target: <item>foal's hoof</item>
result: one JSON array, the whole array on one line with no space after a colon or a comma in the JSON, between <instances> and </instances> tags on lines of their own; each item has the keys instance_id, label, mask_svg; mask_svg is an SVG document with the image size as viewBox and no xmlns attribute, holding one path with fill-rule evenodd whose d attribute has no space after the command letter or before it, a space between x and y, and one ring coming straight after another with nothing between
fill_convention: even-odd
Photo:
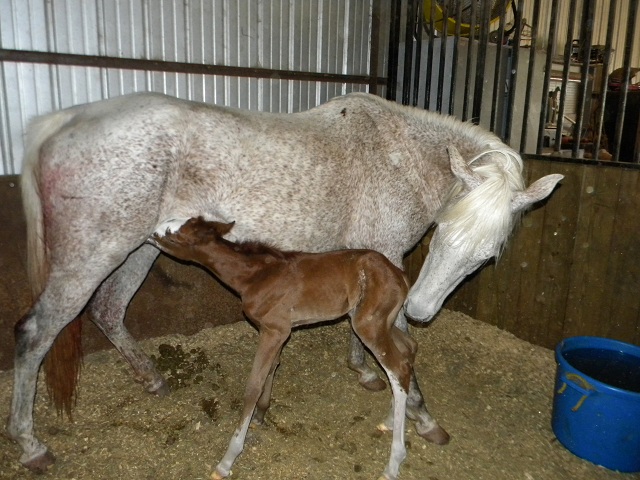
<instances>
[{"instance_id":1,"label":"foal's hoof","mask_svg":"<svg viewBox=\"0 0 640 480\"><path fill-rule=\"evenodd\" d=\"M231 475L231 473L230 471L228 475L224 475L219 472L217 470L213 472L210 477L210 480L222 480L230 475Z\"/></svg>"},{"instance_id":2,"label":"foal's hoof","mask_svg":"<svg viewBox=\"0 0 640 480\"><path fill-rule=\"evenodd\" d=\"M353 364L348 364L348 368L358 373L359 374L358 381L364 388L370 391L380 391L386 389L386 382L379 377L376 373L369 369L366 365L362 366Z\"/></svg>"},{"instance_id":3,"label":"foal's hoof","mask_svg":"<svg viewBox=\"0 0 640 480\"><path fill-rule=\"evenodd\" d=\"M450 440L450 436L443 428L438 425L426 431L420 424L416 424L416 430L419 436L423 438L428 441L438 445L444 445L448 444Z\"/></svg>"},{"instance_id":4,"label":"foal's hoof","mask_svg":"<svg viewBox=\"0 0 640 480\"><path fill-rule=\"evenodd\" d=\"M42 474L46 472L49 467L55 463L55 456L51 453L49 451L45 451L44 453L37 456L21 463L32 472L36 474Z\"/></svg>"},{"instance_id":5,"label":"foal's hoof","mask_svg":"<svg viewBox=\"0 0 640 480\"><path fill-rule=\"evenodd\" d=\"M364 388L370 391L383 391L386 387L386 382L380 378L378 377L372 379L366 380L362 379L358 381Z\"/></svg>"}]
</instances>

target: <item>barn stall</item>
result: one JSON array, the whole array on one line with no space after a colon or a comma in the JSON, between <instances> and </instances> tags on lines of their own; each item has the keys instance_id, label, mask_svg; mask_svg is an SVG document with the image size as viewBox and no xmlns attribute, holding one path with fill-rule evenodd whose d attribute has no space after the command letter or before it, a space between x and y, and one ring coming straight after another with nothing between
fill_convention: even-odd
<instances>
[{"instance_id":1,"label":"barn stall","mask_svg":"<svg viewBox=\"0 0 640 480\"><path fill-rule=\"evenodd\" d=\"M639 195L637 157L621 155L630 141L622 128L633 115L632 61L638 57L637 1L619 2L609 9L599 2L560 2L521 2L494 13L484 1L476 5L479 36L471 41L455 26L446 33L437 27L436 2L162 2L160 7L150 2L3 2L0 27L2 167L1 189L2 301L5 344L0 352L4 395L1 408L8 409L11 378L12 326L31 305L24 264L24 227L18 190L24 127L30 117L59 108L139 90L159 91L191 99L258 110L291 112L303 110L350 91L370 91L404 103L452 114L490 128L523 152L528 180L556 171L566 178L548 202L527 215L498 261L469 278L452 296L433 326L413 329L420 346L417 369L432 410L454 436L451 446L435 448L409 432L409 454L400 478L617 478L621 476L571 456L554 438L549 423L555 364L551 348L568 335L599 335L639 344L638 266L635 209ZM255 346L255 332L242 322L238 299L203 272L161 257L128 310L127 325L138 338L155 337L144 345L175 379L174 394L160 401L143 394L113 351L97 353L86 360L79 405L73 424L55 417L42 392L37 408L38 428L61 459L50 474L57 478L204 478L222 452L237 416L243 383ZM389 393L372 394L361 389L345 366L347 332L344 323L296 333L285 351L274 395L276 404L268 428L256 431L233 473L236 478L371 477L382 469L390 441L374 429L388 406ZM27 475L17 462L17 447L2 437L2 472L17 479ZM577 52L589 58L596 42L605 43L602 63L573 61L573 36L590 46ZM414 279L428 250L428 236L407 258L407 272ZM108 343L87 320L85 345L87 352L108 349ZM605 132L606 97L619 101L611 135ZM606 74L622 68L624 88L613 89ZM492 42L496 34L517 24L507 42ZM593 30L580 27L595 17L604 20ZM613 161L602 161L600 147L606 144ZM447 13L453 19L461 2L455 3ZM557 103L547 100L558 85Z\"/></svg>"}]
</instances>

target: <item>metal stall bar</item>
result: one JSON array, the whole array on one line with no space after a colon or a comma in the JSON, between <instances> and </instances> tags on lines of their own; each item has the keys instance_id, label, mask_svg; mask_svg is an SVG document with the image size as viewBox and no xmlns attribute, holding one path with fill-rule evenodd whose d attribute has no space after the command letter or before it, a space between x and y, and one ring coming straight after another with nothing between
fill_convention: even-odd
<instances>
[{"instance_id":1,"label":"metal stall bar","mask_svg":"<svg viewBox=\"0 0 640 480\"><path fill-rule=\"evenodd\" d=\"M341 83L368 84L372 81L372 75L360 75L338 74L245 67L240 67L151 60L97 56L20 50L0 49L0 62L18 62L93 67L118 68L132 70L143 70L163 72L217 75L258 78L276 78L285 80L316 81ZM377 84L387 85L387 79L383 77L377 77Z\"/></svg>"},{"instance_id":2,"label":"metal stall bar","mask_svg":"<svg viewBox=\"0 0 640 480\"><path fill-rule=\"evenodd\" d=\"M555 145L554 152L560 152L562 141L562 129L564 121L564 116L569 75L569 70L572 44L574 20L576 15L577 5L577 0L571 0L570 4L568 20L566 40L564 52L562 81L561 85L560 102L557 121L555 139Z\"/></svg>"},{"instance_id":3,"label":"metal stall bar","mask_svg":"<svg viewBox=\"0 0 640 480\"><path fill-rule=\"evenodd\" d=\"M480 120L482 101L482 95L484 87L484 70L488 45L488 38L489 22L491 3L485 0L483 7L481 22L480 35L475 75L475 81L473 101L472 116L471 121L476 124L480 124Z\"/></svg>"},{"instance_id":4,"label":"metal stall bar","mask_svg":"<svg viewBox=\"0 0 640 480\"><path fill-rule=\"evenodd\" d=\"M531 93L534 73L535 71L535 56L537 37L537 33L539 21L541 0L534 0L533 17L531 27L531 41L525 95L524 104L523 119L524 119L521 133L520 144L520 151L524 151L526 146L528 131L526 118L528 120L529 112L529 107L531 99Z\"/></svg>"},{"instance_id":5,"label":"metal stall bar","mask_svg":"<svg viewBox=\"0 0 640 480\"><path fill-rule=\"evenodd\" d=\"M377 79L379 58L380 38L380 21L381 9L380 0L373 0L372 5L371 30L369 65L369 73L371 77L369 84L369 93L377 94L378 84Z\"/></svg>"},{"instance_id":6,"label":"metal stall bar","mask_svg":"<svg viewBox=\"0 0 640 480\"><path fill-rule=\"evenodd\" d=\"M470 89L472 65L472 60L475 43L476 23L476 2L472 0L470 8L470 18L469 39L466 64L465 77L465 82L463 106L463 111L462 120L467 122L468 117L470 98L469 91Z\"/></svg>"},{"instance_id":7,"label":"metal stall bar","mask_svg":"<svg viewBox=\"0 0 640 480\"><path fill-rule=\"evenodd\" d=\"M623 125L625 113L629 83L630 82L631 56L634 39L634 28L638 7L638 0L629 0L625 41L623 66L624 70L623 81L621 85L621 93L619 101L615 130L614 151L614 161L619 161L619 152L621 144ZM640 159L635 158L631 161L640 162Z\"/></svg>"},{"instance_id":8,"label":"metal stall bar","mask_svg":"<svg viewBox=\"0 0 640 480\"><path fill-rule=\"evenodd\" d=\"M431 79L433 71L433 60L435 36L435 23L434 19L436 12L436 6L434 0L430 4L429 27L429 43L427 51L428 55L426 74L425 90L424 109L430 110L431 84Z\"/></svg>"},{"instance_id":9,"label":"metal stall bar","mask_svg":"<svg viewBox=\"0 0 640 480\"><path fill-rule=\"evenodd\" d=\"M408 105L411 103L411 88L413 59L413 36L416 17L416 0L408 0L406 17L405 34L404 66L402 92L402 105Z\"/></svg>"},{"instance_id":10,"label":"metal stall bar","mask_svg":"<svg viewBox=\"0 0 640 480\"><path fill-rule=\"evenodd\" d=\"M415 29L416 48L415 59L413 85L413 93L412 106L417 106L418 102L419 93L422 47L423 21L424 6L422 0L418 0L417 8L414 25Z\"/></svg>"},{"instance_id":11,"label":"metal stall bar","mask_svg":"<svg viewBox=\"0 0 640 480\"><path fill-rule=\"evenodd\" d=\"M492 91L492 104L490 119L490 130L495 132L496 117L498 110L500 90L502 83L500 79L503 49L503 41L505 29L505 21L507 1L503 1L500 6L499 19L498 36L496 44L496 56L494 70L494 83Z\"/></svg>"},{"instance_id":12,"label":"metal stall bar","mask_svg":"<svg viewBox=\"0 0 640 480\"><path fill-rule=\"evenodd\" d=\"M397 89L397 74L398 66L399 44L401 13L401 0L391 0L390 23L389 47L387 71L388 83L386 93L386 99L395 101Z\"/></svg>"},{"instance_id":13,"label":"metal stall bar","mask_svg":"<svg viewBox=\"0 0 640 480\"><path fill-rule=\"evenodd\" d=\"M574 140L572 150L572 157L577 158L581 140L585 113L590 116L590 111L585 112L585 107L587 104L587 96L592 91L588 84L589 69L592 45L593 27L594 12L595 6L593 0L584 0L581 21L582 28L580 34L580 47L579 57L582 61L580 79L581 77L581 83L576 122L574 126L573 135Z\"/></svg>"},{"instance_id":14,"label":"metal stall bar","mask_svg":"<svg viewBox=\"0 0 640 480\"><path fill-rule=\"evenodd\" d=\"M538 139L536 151L536 154L540 155L542 151L544 139L544 132L546 124L546 120L548 103L548 96L552 63L552 59L555 42L556 30L557 30L558 6L559 0L553 0L551 10L547 50L545 65L545 75L543 85L541 104L541 112L538 133Z\"/></svg>"},{"instance_id":15,"label":"metal stall bar","mask_svg":"<svg viewBox=\"0 0 640 480\"><path fill-rule=\"evenodd\" d=\"M616 11L617 9L617 0L611 0L608 17L606 38L605 43L605 51L603 61L601 84L600 85L601 98L597 116L594 149L594 157L597 161L599 157L605 109L607 97L607 88L609 77L609 66L611 61L612 45Z\"/></svg>"},{"instance_id":16,"label":"metal stall bar","mask_svg":"<svg viewBox=\"0 0 640 480\"><path fill-rule=\"evenodd\" d=\"M505 117L505 132L504 139L505 143L509 143L511 138L511 126L513 115L514 106L517 81L517 76L521 37L521 32L522 12L517 7L515 0L511 2L514 14L514 24L515 34L511 48L511 66L509 74L509 89ZM527 124L526 115L523 120L523 124Z\"/></svg>"},{"instance_id":17,"label":"metal stall bar","mask_svg":"<svg viewBox=\"0 0 640 480\"><path fill-rule=\"evenodd\" d=\"M456 17L458 20L455 25L453 52L452 66L450 86L450 92L452 92L450 96L449 107L448 112L451 116L454 112L455 90L457 75L457 69L459 53L459 41L461 34L462 4L462 0L454 0L454 10L456 13Z\"/></svg>"},{"instance_id":18,"label":"metal stall bar","mask_svg":"<svg viewBox=\"0 0 640 480\"><path fill-rule=\"evenodd\" d=\"M442 113L442 105L444 93L444 78L446 70L446 56L447 50L448 28L449 21L448 2L446 0L441 4L442 12L442 27L439 57L438 89L437 91L436 110L440 113ZM452 97L452 91L450 95Z\"/></svg>"}]
</instances>

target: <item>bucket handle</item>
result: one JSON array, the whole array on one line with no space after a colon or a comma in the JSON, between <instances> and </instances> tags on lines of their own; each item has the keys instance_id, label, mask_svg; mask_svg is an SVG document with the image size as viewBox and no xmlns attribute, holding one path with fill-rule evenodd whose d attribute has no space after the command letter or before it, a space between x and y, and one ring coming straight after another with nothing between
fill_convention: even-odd
<instances>
[{"instance_id":1,"label":"bucket handle","mask_svg":"<svg viewBox=\"0 0 640 480\"><path fill-rule=\"evenodd\" d=\"M583 394L582 396L576 404L571 410L575 412L580 408L588 396L592 394L596 389L591 385L580 375L573 373L564 373L560 376L564 383L557 392L559 394L563 394L569 384L574 389Z\"/></svg>"}]
</instances>

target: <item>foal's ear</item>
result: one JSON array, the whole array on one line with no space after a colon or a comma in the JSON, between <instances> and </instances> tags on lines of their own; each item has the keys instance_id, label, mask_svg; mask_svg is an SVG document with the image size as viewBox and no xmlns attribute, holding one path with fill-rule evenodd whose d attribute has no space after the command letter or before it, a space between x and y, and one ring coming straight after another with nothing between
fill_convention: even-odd
<instances>
[{"instance_id":1,"label":"foal's ear","mask_svg":"<svg viewBox=\"0 0 640 480\"><path fill-rule=\"evenodd\" d=\"M219 236L222 236L230 232L234 225L235 225L235 221L230 222L232 223L224 223L216 222L215 227L216 234Z\"/></svg>"},{"instance_id":2,"label":"foal's ear","mask_svg":"<svg viewBox=\"0 0 640 480\"><path fill-rule=\"evenodd\" d=\"M456 147L451 144L447 149L450 161L452 171L457 178L464 183L469 190L473 190L482 183L481 177L474 172L460 154Z\"/></svg>"}]
</instances>

